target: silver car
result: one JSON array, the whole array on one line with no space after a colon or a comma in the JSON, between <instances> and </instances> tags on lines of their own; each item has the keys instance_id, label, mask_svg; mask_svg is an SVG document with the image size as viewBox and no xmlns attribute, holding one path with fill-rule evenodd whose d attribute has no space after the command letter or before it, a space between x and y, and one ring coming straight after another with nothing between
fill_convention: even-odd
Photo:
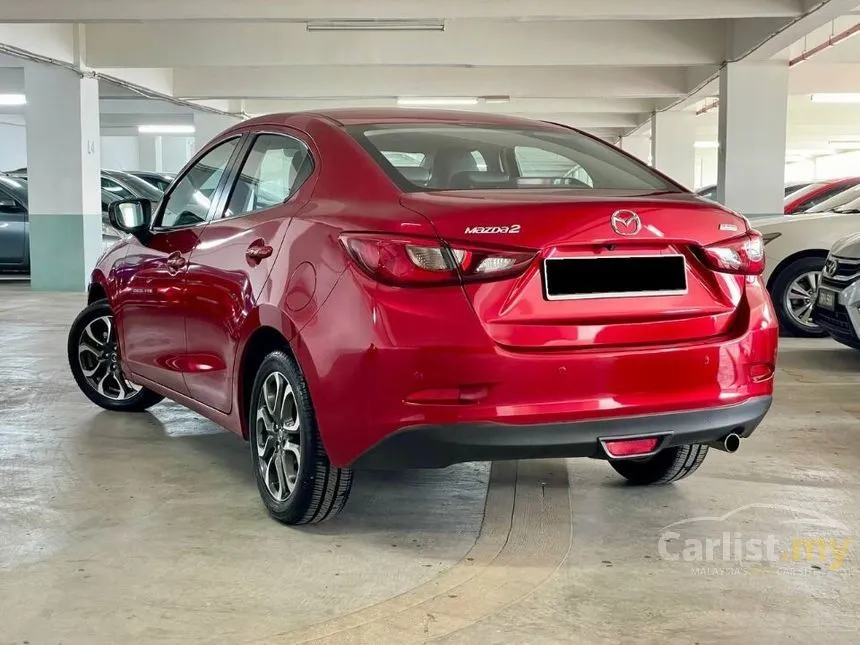
<instances>
[{"instance_id":1,"label":"silver car","mask_svg":"<svg viewBox=\"0 0 860 645\"><path fill-rule=\"evenodd\" d=\"M856 349L860 349L860 232L842 238L834 244L825 262L813 312L813 320L832 337L839 342Z\"/></svg>"}]
</instances>

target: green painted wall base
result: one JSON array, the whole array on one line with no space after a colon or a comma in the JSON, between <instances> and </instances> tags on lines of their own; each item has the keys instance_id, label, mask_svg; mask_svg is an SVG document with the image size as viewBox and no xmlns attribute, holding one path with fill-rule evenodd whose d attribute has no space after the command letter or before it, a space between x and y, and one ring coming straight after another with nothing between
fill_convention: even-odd
<instances>
[{"instance_id":1,"label":"green painted wall base","mask_svg":"<svg viewBox=\"0 0 860 645\"><path fill-rule=\"evenodd\" d=\"M90 275L101 253L101 214L33 214L29 215L31 289L39 291L65 291L82 292L86 291Z\"/></svg>"}]
</instances>

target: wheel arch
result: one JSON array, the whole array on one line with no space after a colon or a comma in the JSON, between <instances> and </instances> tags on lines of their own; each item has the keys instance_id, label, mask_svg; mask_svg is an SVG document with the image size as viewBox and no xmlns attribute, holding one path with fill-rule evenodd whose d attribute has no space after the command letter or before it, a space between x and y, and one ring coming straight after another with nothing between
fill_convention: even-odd
<instances>
[{"instance_id":1,"label":"wheel arch","mask_svg":"<svg viewBox=\"0 0 860 645\"><path fill-rule=\"evenodd\" d=\"M254 383L254 376L264 359L271 351L280 350L287 352L294 356L288 340L277 328L271 326L263 325L254 330L245 344L240 358L238 374L237 400L239 419L243 438L248 439L249 433L247 411Z\"/></svg>"},{"instance_id":2,"label":"wheel arch","mask_svg":"<svg viewBox=\"0 0 860 645\"><path fill-rule=\"evenodd\" d=\"M767 283L767 288L770 293L775 282L783 270L795 261L806 258L826 258L829 252L827 249L805 249L786 257L774 268L769 277Z\"/></svg>"}]
</instances>

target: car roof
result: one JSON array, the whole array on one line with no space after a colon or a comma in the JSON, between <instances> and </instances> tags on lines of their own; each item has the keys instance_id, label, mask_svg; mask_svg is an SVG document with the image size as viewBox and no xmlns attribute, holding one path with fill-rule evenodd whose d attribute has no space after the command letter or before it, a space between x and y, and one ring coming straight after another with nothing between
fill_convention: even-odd
<instances>
[{"instance_id":1,"label":"car roof","mask_svg":"<svg viewBox=\"0 0 860 645\"><path fill-rule=\"evenodd\" d=\"M260 116L245 121L237 127L266 123L282 123L286 125L295 120L313 118L335 122L343 126L394 123L418 123L431 124L435 123L448 124L454 123L476 125L535 127L564 127L558 125L526 118L497 114L457 110L410 108L334 108L330 109L288 113L279 113Z\"/></svg>"}]
</instances>

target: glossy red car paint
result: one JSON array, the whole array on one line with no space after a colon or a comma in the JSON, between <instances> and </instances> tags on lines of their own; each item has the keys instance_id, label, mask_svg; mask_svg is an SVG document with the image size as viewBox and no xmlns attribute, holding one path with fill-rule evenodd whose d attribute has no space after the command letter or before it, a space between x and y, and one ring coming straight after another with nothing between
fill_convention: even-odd
<instances>
[{"instance_id":1,"label":"glossy red car paint","mask_svg":"<svg viewBox=\"0 0 860 645\"><path fill-rule=\"evenodd\" d=\"M220 135L207 149L228 138L261 131L285 133L306 143L315 160L315 171L288 203L240 218L214 219L203 226L157 234L145 242L129 237L106 253L93 273L93 298L105 294L114 309L124 371L128 378L182 403L246 438L249 381L255 377L243 368L251 347L278 337L288 342L306 378L326 450L335 466L349 465L387 436L414 426L493 422L522 425L616 418L727 407L772 394L772 375L777 345L777 324L767 292L758 273L717 265L722 247L745 243L749 224L741 217L687 193L652 195L632 191L604 194L562 190L450 191L403 193L341 126L354 123L435 122L561 127L499 116L378 110L268 116L250 120ZM457 281L439 286L398 286L374 279L345 248L344 233L403 238L419 243L531 256L515 275L487 281ZM545 257L679 253L686 258L688 293L682 297L641 297L550 301L542 292L541 267ZM637 236L615 234L609 220L618 208L637 211L644 226ZM467 228L495 226L520 222L521 232L469 234Z\"/></svg>"},{"instance_id":2,"label":"glossy red car paint","mask_svg":"<svg viewBox=\"0 0 860 645\"><path fill-rule=\"evenodd\" d=\"M784 201L784 214L795 214L804 212L808 209L838 194L842 191L860 184L860 177L849 177L845 178L827 180L813 183L806 187L789 195Z\"/></svg>"}]
</instances>

